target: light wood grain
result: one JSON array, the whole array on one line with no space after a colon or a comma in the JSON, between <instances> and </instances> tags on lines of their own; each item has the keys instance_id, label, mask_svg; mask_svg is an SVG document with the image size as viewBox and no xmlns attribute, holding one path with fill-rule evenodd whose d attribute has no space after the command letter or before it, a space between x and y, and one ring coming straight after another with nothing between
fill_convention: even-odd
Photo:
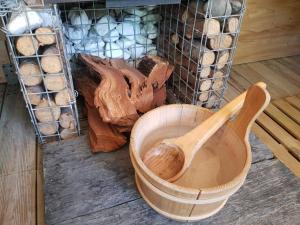
<instances>
[{"instance_id":1,"label":"light wood grain","mask_svg":"<svg viewBox=\"0 0 300 225\"><path fill-rule=\"evenodd\" d=\"M247 10L243 22L236 55L234 61L237 64L288 56L295 55L300 53L300 19L299 14L300 2L295 0L289 0L285 1L277 0L267 0L263 1L257 0L249 0L247 3Z\"/></svg>"},{"instance_id":2,"label":"light wood grain","mask_svg":"<svg viewBox=\"0 0 300 225\"><path fill-rule=\"evenodd\" d=\"M270 69L272 73L279 74L275 76L278 76L283 77L288 81L299 87L300 85L299 66L296 65L300 62L298 61L292 61L291 63L285 64L283 61L284 57L279 59L263 61L261 63ZM287 57L290 58L297 58L295 57ZM300 93L300 89L298 92ZM297 68L297 70L294 69Z\"/></svg>"},{"instance_id":3,"label":"light wood grain","mask_svg":"<svg viewBox=\"0 0 300 225\"><path fill-rule=\"evenodd\" d=\"M267 74L261 73L259 72L261 71L255 71L254 68L251 68L251 64L241 64L243 65L238 65L233 68L233 71L237 72L238 74L248 80L250 84L256 82L261 81L265 82L268 86L268 89L273 99L274 98L279 98L283 96L287 96L292 94L292 93L287 91L286 89L281 86L276 85L277 81L272 77L272 73L268 78ZM285 81L286 84L289 81Z\"/></svg>"},{"instance_id":4,"label":"light wood grain","mask_svg":"<svg viewBox=\"0 0 300 225\"><path fill-rule=\"evenodd\" d=\"M289 104L296 108L300 111L300 97L294 96L289 96L291 97L287 97L286 100Z\"/></svg>"},{"instance_id":5,"label":"light wood grain","mask_svg":"<svg viewBox=\"0 0 300 225\"><path fill-rule=\"evenodd\" d=\"M18 224L27 225L36 225L36 171L26 171L22 172L3 176L4 175L0 175L0 202L1 200L0 209L0 218L1 224L6 225L20 225Z\"/></svg>"},{"instance_id":6,"label":"light wood grain","mask_svg":"<svg viewBox=\"0 0 300 225\"><path fill-rule=\"evenodd\" d=\"M17 224L33 225L37 224L37 190L39 187L36 182L37 178L36 151L36 138L26 110L23 98L19 91L19 87L15 85L7 85L6 91L3 97L4 104L0 121L0 141L1 143L0 154L0 218L1 224L6 225ZM41 203L38 208L42 208L44 207ZM41 219L39 224L43 224Z\"/></svg>"},{"instance_id":7,"label":"light wood grain","mask_svg":"<svg viewBox=\"0 0 300 225\"><path fill-rule=\"evenodd\" d=\"M5 93L6 89L6 85L5 83L3 84L0 83L0 117L1 119L1 115L4 101Z\"/></svg>"},{"instance_id":8,"label":"light wood grain","mask_svg":"<svg viewBox=\"0 0 300 225\"><path fill-rule=\"evenodd\" d=\"M288 116L295 121L300 125L300 111L299 111L283 99L278 99L274 101L273 102L274 106L275 105L281 110Z\"/></svg>"},{"instance_id":9,"label":"light wood grain","mask_svg":"<svg viewBox=\"0 0 300 225\"><path fill-rule=\"evenodd\" d=\"M290 133L300 140L300 125L299 125L294 121L291 119L280 110L272 104L271 104L266 108L265 113L267 114L275 121L288 131Z\"/></svg>"},{"instance_id":10,"label":"light wood grain","mask_svg":"<svg viewBox=\"0 0 300 225\"><path fill-rule=\"evenodd\" d=\"M300 159L300 141L297 140L291 136L288 132L278 125L278 124L265 114L263 113L257 120L258 124L260 125L266 130L270 133L272 134L272 136L285 146L287 149L299 159Z\"/></svg>"},{"instance_id":11,"label":"light wood grain","mask_svg":"<svg viewBox=\"0 0 300 225\"><path fill-rule=\"evenodd\" d=\"M262 88L254 86L249 89L249 94L246 98L245 104L236 120L227 123L215 133L210 133L225 121L227 114L232 115L240 110L245 98L245 93L239 96L208 119L207 114L209 111L193 106L183 105L172 105L161 107L150 112L140 118L135 125L131 134L130 151L131 159L137 175L138 189L145 200L154 210L167 217L177 220L184 221L189 220L194 221L208 217L219 211L224 205L227 199L240 188L244 181L251 163L251 157L250 148L248 140L251 127L254 121L270 101L270 97L265 90L265 84L259 84ZM185 154L187 164L192 157L194 157L191 164L183 175L177 180L177 174L169 180L175 184L166 182L164 177L155 176L150 170L153 171L153 167L149 167L147 160L148 152L150 148L165 139L169 139L183 151L188 150L190 155ZM198 137L193 133L202 134L202 138L212 136L204 145L200 140L195 146L196 137ZM153 163L154 167L168 161L166 156L160 163ZM199 190L198 195L196 199L190 198ZM219 114L224 115L224 118L218 118ZM190 193L190 196L186 198L186 193ZM193 207L189 213L191 204ZM188 145L194 147L189 149ZM157 119L153 123L153 118ZM213 121L213 126L209 123ZM208 128L203 128L207 125ZM227 163L235 161L230 164ZM185 163L183 167L185 170Z\"/></svg>"},{"instance_id":12,"label":"light wood grain","mask_svg":"<svg viewBox=\"0 0 300 225\"><path fill-rule=\"evenodd\" d=\"M37 214L36 220L36 224L39 225L44 225L45 223L45 210L44 191L44 182L43 163L43 151L41 146L37 143L36 150L37 155L36 168L36 216Z\"/></svg>"},{"instance_id":13,"label":"light wood grain","mask_svg":"<svg viewBox=\"0 0 300 225\"><path fill-rule=\"evenodd\" d=\"M2 114L1 113L0 130L0 141L1 145L0 152L0 175L6 175L11 174L22 171L31 170L35 169L36 156L35 149L35 145L36 141L34 132L27 114L23 98L22 99L21 93L15 94L10 94L8 90L7 96L5 97Z\"/></svg>"},{"instance_id":14,"label":"light wood grain","mask_svg":"<svg viewBox=\"0 0 300 225\"><path fill-rule=\"evenodd\" d=\"M258 124L254 124L253 129L253 131L269 148L280 161L293 172L296 176L300 177L300 165L297 159L294 158L288 151L284 146L279 143L269 134L261 127Z\"/></svg>"},{"instance_id":15,"label":"light wood grain","mask_svg":"<svg viewBox=\"0 0 300 225\"><path fill-rule=\"evenodd\" d=\"M280 87L284 89L288 94L288 95L292 95L296 93L299 93L300 77L298 75L297 77L297 81L296 81L292 79L287 79L283 73L279 70L276 68L274 68L270 65L266 64L262 62L256 62L254 63L248 64L249 67L260 74L263 74L263 77L273 83L276 87ZM289 72L290 76L292 75Z\"/></svg>"},{"instance_id":16,"label":"light wood grain","mask_svg":"<svg viewBox=\"0 0 300 225\"><path fill-rule=\"evenodd\" d=\"M247 98L245 92L227 104L207 119L203 121L196 127L184 135L176 138L162 140L160 144L153 146L147 150L142 157L143 161L150 170L163 179L173 182L179 179L186 171L190 166L194 158L197 153L207 141L210 137L214 135L217 130L226 123L228 119L232 117L242 109L234 123L233 127L241 139L248 139L250 130L246 133L248 126L251 127L255 117L267 106L270 100L270 97L268 93L265 89L265 84L261 83L262 88L258 85L254 85L249 88L247 92ZM178 111L183 110L178 105ZM147 127L147 122L144 123L145 127ZM136 150L133 147L132 150Z\"/></svg>"},{"instance_id":17,"label":"light wood grain","mask_svg":"<svg viewBox=\"0 0 300 225\"><path fill-rule=\"evenodd\" d=\"M8 56L6 45L5 38L6 38L4 33L2 32L0 32L0 65L2 65L10 63L10 60ZM6 83L6 80L2 66L0 68L0 84L2 83Z\"/></svg>"}]
</instances>

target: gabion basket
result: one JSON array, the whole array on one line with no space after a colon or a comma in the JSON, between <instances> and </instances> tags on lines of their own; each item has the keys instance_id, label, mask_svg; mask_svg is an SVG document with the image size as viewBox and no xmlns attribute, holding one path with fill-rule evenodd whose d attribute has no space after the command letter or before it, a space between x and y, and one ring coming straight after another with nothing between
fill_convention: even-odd
<instances>
[{"instance_id":1,"label":"gabion basket","mask_svg":"<svg viewBox=\"0 0 300 225\"><path fill-rule=\"evenodd\" d=\"M31 8L20 5L21 7L7 10L1 18L3 26L2 31L6 33L7 41L11 58L14 64L25 102L37 135L41 143L53 140L62 140L79 134L79 130L78 115L76 103L76 94L73 85L71 74L70 66L66 56L64 39L61 28L61 21L56 7L44 8Z\"/></svg>"},{"instance_id":2,"label":"gabion basket","mask_svg":"<svg viewBox=\"0 0 300 225\"><path fill-rule=\"evenodd\" d=\"M230 73L233 58L245 9L246 0L214 0L202 1L182 0L181 4L129 7L113 7L107 8L104 1L95 1L67 3L59 4L65 33L67 54L71 58L82 52L105 58L123 58L135 67L144 55L159 55L166 58L176 66L172 77L168 83L168 88L181 102L199 105L208 108L218 108L221 103Z\"/></svg>"}]
</instances>

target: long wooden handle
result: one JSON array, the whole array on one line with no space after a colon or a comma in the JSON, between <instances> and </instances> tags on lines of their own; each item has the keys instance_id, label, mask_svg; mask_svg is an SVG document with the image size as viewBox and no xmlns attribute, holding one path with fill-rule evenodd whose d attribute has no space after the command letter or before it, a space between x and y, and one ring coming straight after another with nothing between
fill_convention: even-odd
<instances>
[{"instance_id":1,"label":"long wooden handle","mask_svg":"<svg viewBox=\"0 0 300 225\"><path fill-rule=\"evenodd\" d=\"M217 112L191 131L184 135L176 139L175 144L179 146L185 153L186 158L185 163L189 164L192 159L194 155L209 138L227 121L234 115L238 113L242 107L246 97L247 92L244 93L237 97L233 100L227 104ZM261 82L254 85L262 89L266 89L266 84ZM258 94L250 88L248 95L250 96ZM250 102L246 102L246 104L251 104Z\"/></svg>"},{"instance_id":2,"label":"long wooden handle","mask_svg":"<svg viewBox=\"0 0 300 225\"><path fill-rule=\"evenodd\" d=\"M240 112L233 122L232 120L232 126L234 130L238 131L236 135L239 135L241 139L248 138L251 128L254 122L263 110L267 107L269 103L271 98L270 95L266 89L257 87L256 84L248 89L248 92L246 96L245 102Z\"/></svg>"}]
</instances>

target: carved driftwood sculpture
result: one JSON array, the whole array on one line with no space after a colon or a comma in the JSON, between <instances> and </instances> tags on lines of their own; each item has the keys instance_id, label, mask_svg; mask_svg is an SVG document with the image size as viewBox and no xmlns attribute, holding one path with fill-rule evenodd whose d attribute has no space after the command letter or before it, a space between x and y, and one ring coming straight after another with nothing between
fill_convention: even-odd
<instances>
[{"instance_id":1,"label":"carved driftwood sculpture","mask_svg":"<svg viewBox=\"0 0 300 225\"><path fill-rule=\"evenodd\" d=\"M144 113L152 109L165 103L166 97L166 90L165 83L173 71L173 66L161 58L156 56L152 56L144 57L139 64L137 69L130 66L122 59L115 59L105 60L98 57L87 55L81 55L81 59L87 66L90 71L85 71L83 76L79 76L76 80L78 92L84 96L88 113L88 117L90 140L91 147L93 152L102 151L112 151L117 149L126 143L126 138L122 133L129 132L141 113ZM95 81L100 79L100 84Z\"/></svg>"},{"instance_id":2,"label":"carved driftwood sculpture","mask_svg":"<svg viewBox=\"0 0 300 225\"><path fill-rule=\"evenodd\" d=\"M107 152L115 150L123 146L126 142L126 137L122 134L115 128L109 124L102 121L102 119L99 114L94 104L94 94L98 85L89 77L88 73L76 80L77 88L80 93L85 99L85 103L88 113L89 136L91 147L92 152Z\"/></svg>"}]
</instances>

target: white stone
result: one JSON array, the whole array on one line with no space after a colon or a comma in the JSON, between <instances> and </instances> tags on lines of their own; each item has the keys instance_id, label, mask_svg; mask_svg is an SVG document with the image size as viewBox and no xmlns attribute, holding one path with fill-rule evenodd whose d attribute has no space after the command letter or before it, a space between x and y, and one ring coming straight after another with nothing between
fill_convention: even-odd
<instances>
[{"instance_id":1,"label":"white stone","mask_svg":"<svg viewBox=\"0 0 300 225\"><path fill-rule=\"evenodd\" d=\"M25 9L30 11L23 12L19 14L13 14L7 26L7 29L10 34L17 35L25 33L27 30L28 32L28 28L32 30L37 28L41 26L43 24L43 20L39 13L38 13L35 11L33 11L29 8Z\"/></svg>"},{"instance_id":2,"label":"white stone","mask_svg":"<svg viewBox=\"0 0 300 225\"><path fill-rule=\"evenodd\" d=\"M135 23L129 22L123 22L118 25L116 29L117 29L120 34L125 37L132 40L135 39L135 35L140 34L140 25Z\"/></svg>"},{"instance_id":3,"label":"white stone","mask_svg":"<svg viewBox=\"0 0 300 225\"><path fill-rule=\"evenodd\" d=\"M116 41L116 42L122 49L124 48L128 48L134 45L135 44L135 40L132 40L125 37L123 37Z\"/></svg>"},{"instance_id":4,"label":"white stone","mask_svg":"<svg viewBox=\"0 0 300 225\"><path fill-rule=\"evenodd\" d=\"M103 40L106 42L114 42L119 39L119 33L117 29L114 29L112 30L104 36L103 35Z\"/></svg>"},{"instance_id":5,"label":"white stone","mask_svg":"<svg viewBox=\"0 0 300 225\"><path fill-rule=\"evenodd\" d=\"M157 50L153 50L155 49L149 51L145 54L148 55L152 55L157 56L158 53Z\"/></svg>"},{"instance_id":6,"label":"white stone","mask_svg":"<svg viewBox=\"0 0 300 225\"><path fill-rule=\"evenodd\" d=\"M94 27L94 28L99 35L102 36L106 35L110 30L112 30L117 27L117 23L115 19L113 17L109 16L105 16L98 20L98 21Z\"/></svg>"},{"instance_id":7,"label":"white stone","mask_svg":"<svg viewBox=\"0 0 300 225\"><path fill-rule=\"evenodd\" d=\"M157 23L162 19L161 15L157 14L149 14L143 17L142 18L143 22L146 23L148 22Z\"/></svg>"},{"instance_id":8,"label":"white stone","mask_svg":"<svg viewBox=\"0 0 300 225\"><path fill-rule=\"evenodd\" d=\"M143 45L139 44L137 44L133 46L128 50L130 50L131 58L134 59L141 58L144 54L145 49Z\"/></svg>"},{"instance_id":9,"label":"white stone","mask_svg":"<svg viewBox=\"0 0 300 225\"><path fill-rule=\"evenodd\" d=\"M130 14L136 15L140 17L145 16L148 12L146 10L135 8L126 8L128 9L124 9L124 11Z\"/></svg>"},{"instance_id":10,"label":"white stone","mask_svg":"<svg viewBox=\"0 0 300 225\"><path fill-rule=\"evenodd\" d=\"M140 17L136 15L126 15L125 17L124 15L123 21L128 21L138 23L142 22L141 21L141 17Z\"/></svg>"},{"instance_id":11,"label":"white stone","mask_svg":"<svg viewBox=\"0 0 300 225\"><path fill-rule=\"evenodd\" d=\"M58 22L55 16L48 12L41 11L40 13L39 11L39 13L43 20L43 22L42 26L45 27L56 27L58 26Z\"/></svg>"},{"instance_id":12,"label":"white stone","mask_svg":"<svg viewBox=\"0 0 300 225\"><path fill-rule=\"evenodd\" d=\"M123 50L115 43L106 43L105 48L105 55L106 57L115 58L122 58L123 56Z\"/></svg>"},{"instance_id":13,"label":"white stone","mask_svg":"<svg viewBox=\"0 0 300 225\"><path fill-rule=\"evenodd\" d=\"M91 21L88 17L84 10L77 8L72 8L69 13L68 15L68 19L69 19L72 25L77 26L84 27L86 29L90 29L91 25Z\"/></svg>"},{"instance_id":14,"label":"white stone","mask_svg":"<svg viewBox=\"0 0 300 225\"><path fill-rule=\"evenodd\" d=\"M88 31L88 29L82 28L74 28L67 25L66 24L65 31L65 35L68 37L70 41L76 44L78 44L87 37Z\"/></svg>"},{"instance_id":15,"label":"white stone","mask_svg":"<svg viewBox=\"0 0 300 225\"><path fill-rule=\"evenodd\" d=\"M147 45L152 44L152 40L147 38L148 37L146 37L142 35L136 35L136 42L143 45Z\"/></svg>"}]
</instances>

